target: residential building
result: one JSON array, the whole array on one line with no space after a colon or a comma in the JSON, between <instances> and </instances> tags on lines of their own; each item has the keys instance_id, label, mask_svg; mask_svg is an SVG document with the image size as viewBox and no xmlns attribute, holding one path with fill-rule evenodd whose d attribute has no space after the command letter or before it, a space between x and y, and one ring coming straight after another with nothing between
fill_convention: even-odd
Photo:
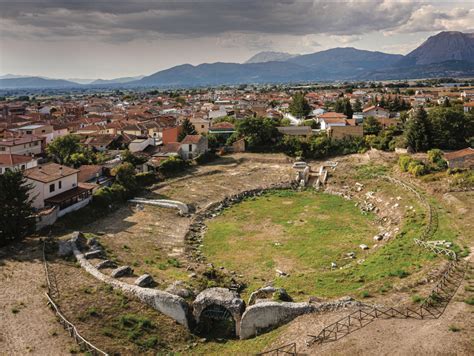
<instances>
[{"instance_id":1,"label":"residential building","mask_svg":"<svg viewBox=\"0 0 474 356\"><path fill-rule=\"evenodd\" d=\"M186 160L195 158L204 153L208 151L208 141L207 137L200 135L187 135L181 142L181 154L182 158Z\"/></svg>"},{"instance_id":2,"label":"residential building","mask_svg":"<svg viewBox=\"0 0 474 356\"><path fill-rule=\"evenodd\" d=\"M91 199L91 193L92 189L78 186L78 176L79 170L53 163L49 163L25 170L24 174L28 182L33 186L30 195L33 199L32 206L37 210L50 207L58 207L58 217L67 213L78 209L86 205Z\"/></svg>"},{"instance_id":3,"label":"residential building","mask_svg":"<svg viewBox=\"0 0 474 356\"><path fill-rule=\"evenodd\" d=\"M474 169L474 148L466 148L464 149L444 154L444 157L447 162L449 168Z\"/></svg>"},{"instance_id":4,"label":"residential building","mask_svg":"<svg viewBox=\"0 0 474 356\"><path fill-rule=\"evenodd\" d=\"M11 171L18 170L24 171L26 169L32 168L37 166L38 162L34 157L29 156L10 154L0 154L0 174L4 174L6 171L11 170Z\"/></svg>"},{"instance_id":5,"label":"residential building","mask_svg":"<svg viewBox=\"0 0 474 356\"><path fill-rule=\"evenodd\" d=\"M370 106L370 107L363 109L363 113L364 117L368 117L371 116L376 117L380 117L389 118L390 116L390 112L387 110L379 106Z\"/></svg>"},{"instance_id":6,"label":"residential building","mask_svg":"<svg viewBox=\"0 0 474 356\"><path fill-rule=\"evenodd\" d=\"M21 137L17 137L5 138L0 140L0 154L6 154L25 155L32 156L41 155L44 151L45 138L41 137L31 136L23 136Z\"/></svg>"}]
</instances>

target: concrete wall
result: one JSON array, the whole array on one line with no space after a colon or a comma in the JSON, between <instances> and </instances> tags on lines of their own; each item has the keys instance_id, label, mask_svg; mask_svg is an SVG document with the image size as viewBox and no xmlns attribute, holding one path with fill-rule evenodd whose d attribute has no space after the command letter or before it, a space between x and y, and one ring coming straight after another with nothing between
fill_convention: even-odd
<instances>
[{"instance_id":1,"label":"concrete wall","mask_svg":"<svg viewBox=\"0 0 474 356\"><path fill-rule=\"evenodd\" d=\"M269 301L267 302L262 302L248 307L244 313L241 320L240 339L245 339L253 337L259 334L266 329L276 327L286 323L299 316L305 314L315 311L315 307L308 303L301 303L277 302Z\"/></svg>"},{"instance_id":2,"label":"concrete wall","mask_svg":"<svg viewBox=\"0 0 474 356\"><path fill-rule=\"evenodd\" d=\"M136 297L153 308L170 317L180 324L189 327L188 318L189 307L185 300L178 296L162 291L148 288L144 288L129 284L113 278L102 273L91 264L78 249L74 242L73 245L73 253L80 264L86 271L99 280L110 285L114 288L122 290L126 294Z\"/></svg>"},{"instance_id":3,"label":"concrete wall","mask_svg":"<svg viewBox=\"0 0 474 356\"><path fill-rule=\"evenodd\" d=\"M187 214L189 211L188 206L184 203L177 201L171 200L159 199L151 200L143 198L135 198L128 201L132 203L133 203L158 206L166 208L170 208L177 209L183 214Z\"/></svg>"},{"instance_id":4,"label":"concrete wall","mask_svg":"<svg viewBox=\"0 0 474 356\"><path fill-rule=\"evenodd\" d=\"M79 201L75 204L68 207L58 212L58 217L61 217L68 213L78 210L85 206L89 204L89 203L92 199L92 196L89 197L81 201Z\"/></svg>"}]
</instances>

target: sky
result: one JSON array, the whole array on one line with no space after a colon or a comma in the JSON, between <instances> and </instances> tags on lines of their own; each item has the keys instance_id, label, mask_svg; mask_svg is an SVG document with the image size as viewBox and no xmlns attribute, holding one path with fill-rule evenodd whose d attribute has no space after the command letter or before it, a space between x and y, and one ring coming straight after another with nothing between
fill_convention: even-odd
<instances>
[{"instance_id":1,"label":"sky","mask_svg":"<svg viewBox=\"0 0 474 356\"><path fill-rule=\"evenodd\" d=\"M348 47L392 53L407 54L430 36L442 31L474 32L474 0L456 1L360 0L333 1L303 0L55 0L0 0L0 74L34 75L56 78L97 78L108 79L127 76L148 75L160 70L184 63L243 62L260 51L279 51L302 54L338 47Z\"/></svg>"}]
</instances>

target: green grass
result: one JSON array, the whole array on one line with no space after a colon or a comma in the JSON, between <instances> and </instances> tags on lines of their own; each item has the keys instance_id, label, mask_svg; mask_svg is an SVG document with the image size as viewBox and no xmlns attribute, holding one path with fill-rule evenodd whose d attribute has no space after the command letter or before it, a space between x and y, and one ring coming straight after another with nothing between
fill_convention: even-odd
<instances>
[{"instance_id":1,"label":"green grass","mask_svg":"<svg viewBox=\"0 0 474 356\"><path fill-rule=\"evenodd\" d=\"M412 238L418 236L422 229L425 218L420 209L406 217L404 226L398 237L391 242L375 250L361 251L358 246L363 243L372 246L373 242L372 238L376 231L373 223L375 215L362 215L352 202L336 196L308 191L301 192L279 191L266 194L258 198L249 199L227 210L220 216L208 222L208 231L204 239L203 253L216 265L244 274L248 283L246 294L273 280L276 286L283 287L297 300L310 295L333 297L351 294L359 297L363 287L368 292L382 288L419 270L425 261L436 258L413 245ZM275 268L290 273L289 277L275 277ZM348 268L330 270L331 262L336 262L339 267L351 263ZM356 252L356 260L345 259L345 254L351 251ZM379 284L371 289L367 288L373 284ZM355 261L364 259L360 264Z\"/></svg>"},{"instance_id":2,"label":"green grass","mask_svg":"<svg viewBox=\"0 0 474 356\"><path fill-rule=\"evenodd\" d=\"M449 327L449 331L453 332L457 332L461 331L461 328L458 327L454 325L450 325Z\"/></svg>"},{"instance_id":3,"label":"green grass","mask_svg":"<svg viewBox=\"0 0 474 356\"><path fill-rule=\"evenodd\" d=\"M263 351L269 347L286 329L286 325L251 339L243 340L224 340L221 342L212 342L200 343L195 347L189 350L189 354L202 355L252 355Z\"/></svg>"},{"instance_id":4,"label":"green grass","mask_svg":"<svg viewBox=\"0 0 474 356\"><path fill-rule=\"evenodd\" d=\"M389 167L383 165L371 164L363 164L365 165L360 165L356 166L356 173L355 177L360 180L364 180L376 178L387 174L389 170Z\"/></svg>"}]
</instances>

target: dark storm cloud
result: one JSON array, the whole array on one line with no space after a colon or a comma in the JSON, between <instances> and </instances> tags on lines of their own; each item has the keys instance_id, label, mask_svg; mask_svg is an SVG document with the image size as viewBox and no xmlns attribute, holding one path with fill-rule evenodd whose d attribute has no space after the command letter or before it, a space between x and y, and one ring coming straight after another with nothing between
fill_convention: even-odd
<instances>
[{"instance_id":1,"label":"dark storm cloud","mask_svg":"<svg viewBox=\"0 0 474 356\"><path fill-rule=\"evenodd\" d=\"M347 35L357 34L400 26L408 21L413 11L419 4L411 2L395 2L382 0L364 1L302 1L298 0L210 1L106 1L102 0L88 1L71 0L23 1L8 1L0 0L1 10L0 16L12 26L21 26L25 29L31 29L32 35L43 36L101 36L116 40L127 40L143 36L156 34L186 36L213 36L228 32L240 32L272 34L302 35L320 33Z\"/></svg>"}]
</instances>

